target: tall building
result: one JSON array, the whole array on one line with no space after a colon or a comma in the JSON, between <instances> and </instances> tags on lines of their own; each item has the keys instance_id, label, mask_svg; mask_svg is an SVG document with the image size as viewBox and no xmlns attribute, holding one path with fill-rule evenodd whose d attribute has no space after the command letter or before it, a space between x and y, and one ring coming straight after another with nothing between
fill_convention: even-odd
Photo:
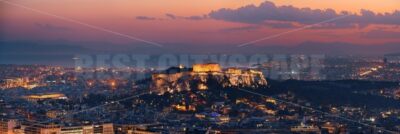
<instances>
[{"instance_id":1,"label":"tall building","mask_svg":"<svg viewBox=\"0 0 400 134\"><path fill-rule=\"evenodd\" d=\"M24 122L20 125L13 125L9 126L9 128L8 133L3 132L3 122L2 125L1 134L114 134L115 132L114 128L114 124L110 123L97 125L91 125L73 126L69 126L49 125L44 125Z\"/></svg>"},{"instance_id":2,"label":"tall building","mask_svg":"<svg viewBox=\"0 0 400 134\"><path fill-rule=\"evenodd\" d=\"M13 130L15 130L13 129L17 126L17 122L16 120L4 119L5 120L0 120L0 134L14 134Z\"/></svg>"}]
</instances>

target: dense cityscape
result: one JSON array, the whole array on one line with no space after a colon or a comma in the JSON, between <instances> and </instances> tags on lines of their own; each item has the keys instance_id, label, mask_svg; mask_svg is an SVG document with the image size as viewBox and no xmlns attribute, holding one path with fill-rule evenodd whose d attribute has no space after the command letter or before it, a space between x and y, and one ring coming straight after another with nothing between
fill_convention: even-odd
<instances>
[{"instance_id":1,"label":"dense cityscape","mask_svg":"<svg viewBox=\"0 0 400 134\"><path fill-rule=\"evenodd\" d=\"M0 134L400 134L400 0L395 0L0 0Z\"/></svg>"},{"instance_id":2,"label":"dense cityscape","mask_svg":"<svg viewBox=\"0 0 400 134\"><path fill-rule=\"evenodd\" d=\"M97 68L67 67L40 65L1 65L1 89L0 93L1 121L1 133L29 134L33 133L52 134L91 133L236 133L394 133L400 131L400 111L398 102L400 97L400 84L398 79L400 74L399 60L395 60L385 57L381 59L357 57L330 57L321 62L323 67L320 71L319 76L297 75L298 74L312 74L305 72L293 73L294 69L287 72L280 72L279 79L270 79L268 74L277 62L270 61L252 68L236 67L223 67L216 63L201 63L188 66L180 65L163 70L126 68ZM145 78L137 80L136 74L142 74ZM86 76L89 72L95 74L95 78ZM131 76L121 75L116 74L128 74Z\"/></svg>"}]
</instances>

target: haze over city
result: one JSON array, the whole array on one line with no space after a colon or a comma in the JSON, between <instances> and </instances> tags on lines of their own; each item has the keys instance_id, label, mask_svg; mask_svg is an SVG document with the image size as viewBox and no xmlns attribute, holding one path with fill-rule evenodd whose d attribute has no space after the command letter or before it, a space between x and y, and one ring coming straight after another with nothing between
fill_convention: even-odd
<instances>
[{"instance_id":1,"label":"haze over city","mask_svg":"<svg viewBox=\"0 0 400 134\"><path fill-rule=\"evenodd\" d=\"M29 57L33 60L53 57L48 60L67 60L76 53L144 53L148 54L171 53L199 53L203 54L216 53L319 53L346 55L381 55L389 53L395 53L399 51L400 14L397 0L376 1L372 0L356 1L319 1L315 0L299 1L280 1L243 0L235 1L227 0L215 1L211 0L201 1L159 1L155 0L147 1L91 1L63 0L59 1L43 0L36 1L22 0L1 3L1 52L3 62L21 63L21 57ZM245 48L236 46L250 42ZM311 25L311 27L300 30L296 30ZM159 48L156 44L164 46ZM350 52L349 49L356 49Z\"/></svg>"},{"instance_id":2,"label":"haze over city","mask_svg":"<svg viewBox=\"0 0 400 134\"><path fill-rule=\"evenodd\" d=\"M0 0L0 134L228 134L261 134L268 133L291 134L400 134L400 0L337 0L333 1L311 0L127 0Z\"/></svg>"}]
</instances>

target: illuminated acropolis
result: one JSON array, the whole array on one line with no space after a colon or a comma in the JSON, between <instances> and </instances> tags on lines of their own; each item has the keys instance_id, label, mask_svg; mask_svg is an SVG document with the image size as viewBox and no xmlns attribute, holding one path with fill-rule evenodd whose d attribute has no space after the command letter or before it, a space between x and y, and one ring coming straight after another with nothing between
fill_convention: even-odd
<instances>
[{"instance_id":1,"label":"illuminated acropolis","mask_svg":"<svg viewBox=\"0 0 400 134\"><path fill-rule=\"evenodd\" d=\"M208 63L204 64L194 64L192 69L185 69L181 67L178 68L183 70L172 73L163 72L159 73L152 74L152 81L151 90L157 92L161 93L168 92L173 93L171 92L186 90L192 90L190 84L189 84L191 80L195 80L199 82L198 85L194 85L200 90L208 90L209 86L205 84L210 76L214 77L218 81L225 87L229 86L252 87L256 88L258 86L264 86L268 84L261 71L249 69L230 68L223 70L219 64L213 63Z\"/></svg>"}]
</instances>

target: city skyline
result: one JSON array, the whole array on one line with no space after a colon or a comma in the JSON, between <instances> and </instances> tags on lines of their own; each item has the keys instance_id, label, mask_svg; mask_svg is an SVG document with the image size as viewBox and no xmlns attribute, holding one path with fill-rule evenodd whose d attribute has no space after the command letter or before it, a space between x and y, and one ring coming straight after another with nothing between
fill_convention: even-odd
<instances>
[{"instance_id":1,"label":"city skyline","mask_svg":"<svg viewBox=\"0 0 400 134\"><path fill-rule=\"evenodd\" d=\"M194 64L189 67L183 66L171 67L165 70L161 70L130 68L105 68L101 67L69 68L56 66L34 65L0 65L1 80L0 85L0 132L6 132L10 134L21 134L25 133L40 134L54 133L59 134L66 133L83 134L100 133L104 134L159 133L213 133L217 134L226 132L245 133L327 133L331 134L342 133L397 133L400 129L398 117L400 113L398 102L400 97L398 57L388 57L384 62L371 58L348 58L332 57L323 63L324 69L318 70L313 69L313 65L307 65L307 58L301 56L290 58L297 61L289 63L273 61L264 63L256 68L236 67L224 68L218 63ZM288 70L281 67L289 64ZM276 77L270 74L281 75Z\"/></svg>"},{"instance_id":2,"label":"city skyline","mask_svg":"<svg viewBox=\"0 0 400 134\"><path fill-rule=\"evenodd\" d=\"M257 133L301 134L398 134L400 130L400 15L399 0L338 0L332 1L312 0L114 0L0 0L0 134L194 134Z\"/></svg>"}]
</instances>

